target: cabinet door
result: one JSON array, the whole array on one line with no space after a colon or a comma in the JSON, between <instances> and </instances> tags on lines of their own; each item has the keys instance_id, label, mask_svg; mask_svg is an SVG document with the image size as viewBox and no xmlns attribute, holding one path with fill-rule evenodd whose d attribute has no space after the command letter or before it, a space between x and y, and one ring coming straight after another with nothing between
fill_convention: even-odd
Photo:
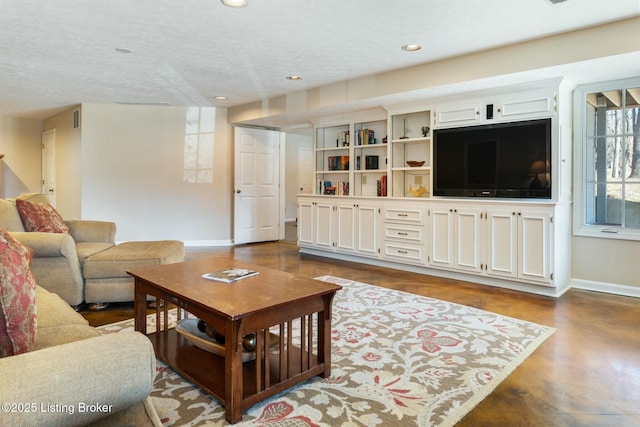
<instances>
[{"instance_id":1,"label":"cabinet door","mask_svg":"<svg viewBox=\"0 0 640 427\"><path fill-rule=\"evenodd\" d=\"M378 219L377 208L374 206L358 205L357 212L357 250L359 253L377 256L378 226Z\"/></svg>"},{"instance_id":2,"label":"cabinet door","mask_svg":"<svg viewBox=\"0 0 640 427\"><path fill-rule=\"evenodd\" d=\"M298 245L313 245L313 240L315 228L315 224L313 215L314 211L315 203L310 200L298 199L298 221L297 225L298 235Z\"/></svg>"},{"instance_id":3,"label":"cabinet door","mask_svg":"<svg viewBox=\"0 0 640 427\"><path fill-rule=\"evenodd\" d=\"M513 209L508 210L490 209L487 213L487 274L496 276L511 277L517 277L518 273L517 257L518 253L517 246L518 242L517 225L518 227L517 212Z\"/></svg>"},{"instance_id":4,"label":"cabinet door","mask_svg":"<svg viewBox=\"0 0 640 427\"><path fill-rule=\"evenodd\" d=\"M318 201L315 205L315 237L314 242L318 247L331 248L333 247L332 231L333 229L333 202Z\"/></svg>"},{"instance_id":5,"label":"cabinet door","mask_svg":"<svg viewBox=\"0 0 640 427\"><path fill-rule=\"evenodd\" d=\"M443 106L437 110L436 117L436 125L439 126L451 125L476 124L482 120L481 105L465 105L457 104L459 105Z\"/></svg>"},{"instance_id":6,"label":"cabinet door","mask_svg":"<svg viewBox=\"0 0 640 427\"><path fill-rule=\"evenodd\" d=\"M454 232L453 209L436 207L430 210L431 236L431 244L429 262L432 266L447 267L454 267Z\"/></svg>"},{"instance_id":7,"label":"cabinet door","mask_svg":"<svg viewBox=\"0 0 640 427\"><path fill-rule=\"evenodd\" d=\"M513 96L500 102L498 109L498 120L506 121L527 118L546 117L550 114L553 114L555 105L553 97L547 93L528 94Z\"/></svg>"},{"instance_id":8,"label":"cabinet door","mask_svg":"<svg viewBox=\"0 0 640 427\"><path fill-rule=\"evenodd\" d=\"M350 252L354 252L356 248L356 205L352 203L346 203L342 204L338 203L336 207L337 216L336 235L336 249L340 251Z\"/></svg>"},{"instance_id":9,"label":"cabinet door","mask_svg":"<svg viewBox=\"0 0 640 427\"><path fill-rule=\"evenodd\" d=\"M481 272L482 237L481 216L482 210L473 208L462 208L453 208L455 228L454 232L455 236L455 267L458 269L477 272Z\"/></svg>"},{"instance_id":10,"label":"cabinet door","mask_svg":"<svg viewBox=\"0 0 640 427\"><path fill-rule=\"evenodd\" d=\"M534 280L549 283L551 282L551 249L550 240L552 231L551 226L551 221L552 215L548 212L531 212L523 211L518 215L519 229L519 277L523 279Z\"/></svg>"}]
</instances>

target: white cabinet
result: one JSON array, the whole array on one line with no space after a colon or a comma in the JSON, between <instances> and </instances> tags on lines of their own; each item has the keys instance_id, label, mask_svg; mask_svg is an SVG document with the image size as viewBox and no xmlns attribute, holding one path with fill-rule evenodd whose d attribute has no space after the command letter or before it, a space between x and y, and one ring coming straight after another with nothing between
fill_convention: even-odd
<instances>
[{"instance_id":1,"label":"white cabinet","mask_svg":"<svg viewBox=\"0 0 640 427\"><path fill-rule=\"evenodd\" d=\"M357 200L346 201L342 198L331 198L321 197L313 198L299 197L298 202L298 244L301 246L318 248L319 249L377 257L378 251L378 208L372 204L362 203Z\"/></svg>"},{"instance_id":2,"label":"white cabinet","mask_svg":"<svg viewBox=\"0 0 640 427\"><path fill-rule=\"evenodd\" d=\"M482 242L484 237L481 226L482 210L478 208L468 207L457 205L443 205L430 208L429 213L431 228L431 244L429 260L429 266L451 268L463 271L481 272Z\"/></svg>"},{"instance_id":3,"label":"white cabinet","mask_svg":"<svg viewBox=\"0 0 640 427\"><path fill-rule=\"evenodd\" d=\"M437 106L434 116L434 127L441 128L478 125L483 124L525 120L551 116L557 113L557 97L554 91L550 89L536 89L496 95L479 99L470 99L448 103L443 103Z\"/></svg>"},{"instance_id":4,"label":"white cabinet","mask_svg":"<svg viewBox=\"0 0 640 427\"><path fill-rule=\"evenodd\" d=\"M333 217L334 203L328 200L324 200L321 198L316 199L298 198L298 241L299 245L308 245L328 249L333 249Z\"/></svg>"},{"instance_id":5,"label":"white cabinet","mask_svg":"<svg viewBox=\"0 0 640 427\"><path fill-rule=\"evenodd\" d=\"M336 225L335 248L337 251L358 253L362 255L377 256L377 224L378 210L375 206L356 202L337 202L335 206L336 218Z\"/></svg>"},{"instance_id":6,"label":"white cabinet","mask_svg":"<svg viewBox=\"0 0 640 427\"><path fill-rule=\"evenodd\" d=\"M525 208L515 207L511 209L493 208L487 210L487 252L486 273L491 276L515 278L527 281L534 281L548 285L552 283L552 247L551 242L553 230L552 224L553 214L550 210L533 210Z\"/></svg>"},{"instance_id":7,"label":"white cabinet","mask_svg":"<svg viewBox=\"0 0 640 427\"><path fill-rule=\"evenodd\" d=\"M504 96L499 99L498 104L493 107L496 108L496 120L501 121L507 121L525 119L531 119L541 117L548 117L554 114L556 109L556 98L555 94L544 91L537 91L533 92L528 92L517 94Z\"/></svg>"},{"instance_id":8,"label":"white cabinet","mask_svg":"<svg viewBox=\"0 0 640 427\"><path fill-rule=\"evenodd\" d=\"M478 103L470 103L467 102L463 103L445 104L437 108L435 117L434 125L438 127L447 127L480 124L484 117L481 112L482 108L482 105Z\"/></svg>"},{"instance_id":9,"label":"white cabinet","mask_svg":"<svg viewBox=\"0 0 640 427\"><path fill-rule=\"evenodd\" d=\"M426 244L427 240L426 231L426 226L424 218L424 208L417 206L390 205L383 207L383 222L382 226L383 230L382 236L381 253L384 258L405 263L425 265L426 261Z\"/></svg>"}]
</instances>

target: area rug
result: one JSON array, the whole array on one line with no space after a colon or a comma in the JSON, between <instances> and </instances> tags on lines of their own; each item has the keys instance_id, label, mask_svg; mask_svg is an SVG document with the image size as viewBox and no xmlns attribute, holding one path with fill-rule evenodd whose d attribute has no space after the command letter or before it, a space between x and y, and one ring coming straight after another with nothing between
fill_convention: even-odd
<instances>
[{"instance_id":1,"label":"area rug","mask_svg":"<svg viewBox=\"0 0 640 427\"><path fill-rule=\"evenodd\" d=\"M237 426L309 427L318 426L452 426L479 403L541 344L554 333L556 329L461 305L330 276L323 276L315 279L343 285L334 300L332 334L332 376L327 379L316 377L250 408ZM152 394L154 404L165 426L226 426L224 408L215 400L185 380L162 363L158 361L158 374ZM100 328L103 334L133 330L133 319ZM149 316L149 328L154 329L155 316Z\"/></svg>"}]
</instances>

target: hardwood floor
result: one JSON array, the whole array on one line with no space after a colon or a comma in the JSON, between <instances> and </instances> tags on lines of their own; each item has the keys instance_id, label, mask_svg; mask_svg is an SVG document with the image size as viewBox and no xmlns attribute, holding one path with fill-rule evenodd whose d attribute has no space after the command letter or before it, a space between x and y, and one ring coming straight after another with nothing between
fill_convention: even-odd
<instances>
[{"instance_id":1,"label":"hardwood floor","mask_svg":"<svg viewBox=\"0 0 640 427\"><path fill-rule=\"evenodd\" d=\"M232 253L236 259L282 270L306 277L315 277L327 274L458 303L558 328L557 332L543 344L481 403L459 423L459 427L476 426L640 426L640 299L576 290L572 290L558 299L389 269L308 256L301 256L296 245L284 241L220 248L187 248L187 260L205 256ZM132 304L123 304L101 312L82 312L94 326L133 317Z\"/></svg>"}]
</instances>

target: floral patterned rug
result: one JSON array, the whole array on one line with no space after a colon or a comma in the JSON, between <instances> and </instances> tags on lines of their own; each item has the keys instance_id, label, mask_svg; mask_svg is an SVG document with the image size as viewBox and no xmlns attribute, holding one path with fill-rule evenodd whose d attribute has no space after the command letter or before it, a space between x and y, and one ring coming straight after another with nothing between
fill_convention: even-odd
<instances>
[{"instance_id":1,"label":"floral patterned rug","mask_svg":"<svg viewBox=\"0 0 640 427\"><path fill-rule=\"evenodd\" d=\"M250 408L237 426L309 427L316 426L452 426L480 402L542 343L554 333L555 329L461 305L330 276L323 276L316 279L342 285L343 289L336 294L333 306L332 376L327 379L316 377ZM154 404L165 426L220 426L229 424L224 420L224 409L216 400L205 394L158 361L158 374L152 394ZM133 319L99 328L105 333L133 330ZM151 328L155 319L149 316Z\"/></svg>"}]
</instances>

